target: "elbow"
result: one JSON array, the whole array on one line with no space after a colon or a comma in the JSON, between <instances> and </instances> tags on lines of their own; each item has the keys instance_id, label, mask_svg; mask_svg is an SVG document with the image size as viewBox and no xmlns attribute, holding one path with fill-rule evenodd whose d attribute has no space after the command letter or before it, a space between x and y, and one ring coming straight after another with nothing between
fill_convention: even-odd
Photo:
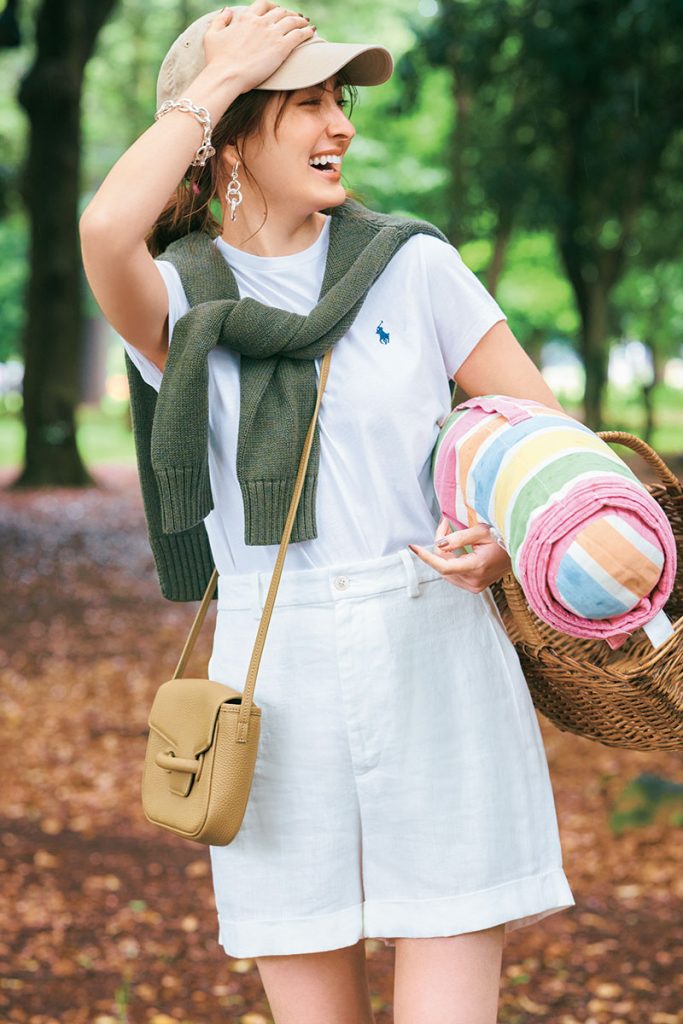
<instances>
[{"instance_id":1,"label":"elbow","mask_svg":"<svg viewBox=\"0 0 683 1024\"><path fill-rule=\"evenodd\" d=\"M85 209L78 220L79 234L82 242L93 237L101 237L111 232L111 225L108 218L95 208L90 203Z\"/></svg>"}]
</instances>

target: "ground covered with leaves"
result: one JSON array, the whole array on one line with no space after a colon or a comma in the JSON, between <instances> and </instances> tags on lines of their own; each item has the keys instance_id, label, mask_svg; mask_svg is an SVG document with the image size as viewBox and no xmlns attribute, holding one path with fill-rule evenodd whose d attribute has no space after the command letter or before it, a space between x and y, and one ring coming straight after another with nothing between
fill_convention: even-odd
<instances>
[{"instance_id":1,"label":"ground covered with leaves","mask_svg":"<svg viewBox=\"0 0 683 1024\"><path fill-rule=\"evenodd\" d=\"M83 490L3 491L0 496L1 734L3 756L0 852L0 1020L30 1024L225 1024L268 1024L271 1019L254 961L229 958L218 945L208 850L148 825L139 802L140 773L146 740L146 717L158 684L171 676L197 605L167 603L160 595L148 546L135 470L107 468L96 473L100 487ZM638 752L609 748L562 732L541 718L560 824L565 868L577 905L510 934L505 948L499 1019L502 1024L683 1024L683 906L681 760L677 752ZM377 1024L392 1021L393 951L374 939L365 942ZM212 610L192 658L197 667L207 665L214 614Z\"/></svg>"}]
</instances>

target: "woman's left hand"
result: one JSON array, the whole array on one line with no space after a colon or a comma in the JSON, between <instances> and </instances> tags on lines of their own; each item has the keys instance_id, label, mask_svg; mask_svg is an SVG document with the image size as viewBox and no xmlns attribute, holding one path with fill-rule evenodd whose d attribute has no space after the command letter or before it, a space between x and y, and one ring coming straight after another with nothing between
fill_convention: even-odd
<instances>
[{"instance_id":1,"label":"woman's left hand","mask_svg":"<svg viewBox=\"0 0 683 1024\"><path fill-rule=\"evenodd\" d=\"M494 539L488 526L480 523L476 527L449 532L449 522L443 519L436 533L436 538L441 554L436 554L419 545L408 545L422 560L441 573L448 582L474 593L480 593L511 570L511 562L508 554ZM471 545L473 549L472 553L456 554L455 549L461 548L465 545Z\"/></svg>"}]
</instances>

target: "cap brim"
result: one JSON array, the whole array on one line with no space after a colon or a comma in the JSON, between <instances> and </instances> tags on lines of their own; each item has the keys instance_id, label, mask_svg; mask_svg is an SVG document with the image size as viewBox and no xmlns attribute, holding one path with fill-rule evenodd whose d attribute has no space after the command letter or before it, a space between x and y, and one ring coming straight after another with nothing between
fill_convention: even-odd
<instances>
[{"instance_id":1,"label":"cap brim","mask_svg":"<svg viewBox=\"0 0 683 1024\"><path fill-rule=\"evenodd\" d=\"M343 68L349 84L361 86L382 84L389 79L393 71L393 59L386 47L370 44L333 43L320 39L313 39L296 47L276 71L254 88L270 90L290 90L304 88L323 82Z\"/></svg>"}]
</instances>

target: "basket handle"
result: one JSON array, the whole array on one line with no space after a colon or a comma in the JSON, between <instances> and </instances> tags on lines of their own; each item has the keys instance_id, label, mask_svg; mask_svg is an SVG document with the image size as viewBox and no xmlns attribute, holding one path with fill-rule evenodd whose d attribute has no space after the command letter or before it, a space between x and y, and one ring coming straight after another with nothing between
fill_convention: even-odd
<instances>
[{"instance_id":1,"label":"basket handle","mask_svg":"<svg viewBox=\"0 0 683 1024\"><path fill-rule=\"evenodd\" d=\"M678 478L659 455L642 439L627 432L619 431L602 431L597 434L604 441L610 443L618 443L628 447L641 456L655 471L666 488L677 491L682 487Z\"/></svg>"},{"instance_id":2,"label":"basket handle","mask_svg":"<svg viewBox=\"0 0 683 1024\"><path fill-rule=\"evenodd\" d=\"M544 640L538 629L536 622L521 588L512 572L508 572L499 582L505 596L508 606L513 612L517 627L521 634L520 638L521 642L531 645L536 648L543 646Z\"/></svg>"}]
</instances>

